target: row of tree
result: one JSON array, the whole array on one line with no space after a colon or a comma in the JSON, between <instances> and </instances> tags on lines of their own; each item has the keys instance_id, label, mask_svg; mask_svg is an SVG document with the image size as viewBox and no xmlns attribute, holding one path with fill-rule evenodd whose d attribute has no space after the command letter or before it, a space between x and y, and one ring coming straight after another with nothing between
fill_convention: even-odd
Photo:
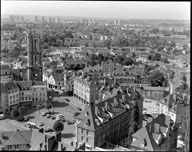
<instances>
[{"instance_id":1,"label":"row of tree","mask_svg":"<svg viewBox=\"0 0 192 152\"><path fill-rule=\"evenodd\" d=\"M131 65L133 64L133 60L131 58L121 55L114 56L110 54L104 54L104 55L100 53L97 55L93 53L93 54L90 55L88 59L88 64L92 66L93 66L103 63L101 62L114 61L115 63L119 63L123 65Z\"/></svg>"}]
</instances>

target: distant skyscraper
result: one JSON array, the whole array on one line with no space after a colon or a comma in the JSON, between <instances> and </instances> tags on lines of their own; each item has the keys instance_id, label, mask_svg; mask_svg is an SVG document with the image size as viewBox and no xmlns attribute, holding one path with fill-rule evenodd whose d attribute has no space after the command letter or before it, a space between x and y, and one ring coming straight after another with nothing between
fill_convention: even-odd
<instances>
[{"instance_id":1,"label":"distant skyscraper","mask_svg":"<svg viewBox=\"0 0 192 152\"><path fill-rule=\"evenodd\" d=\"M60 18L57 18L57 23L60 23Z\"/></svg>"},{"instance_id":2,"label":"distant skyscraper","mask_svg":"<svg viewBox=\"0 0 192 152\"><path fill-rule=\"evenodd\" d=\"M114 22L115 25L121 25L121 20L119 19L115 19Z\"/></svg>"},{"instance_id":3,"label":"distant skyscraper","mask_svg":"<svg viewBox=\"0 0 192 152\"><path fill-rule=\"evenodd\" d=\"M33 34L31 31L27 33L27 54L28 58L27 65L27 77L29 81L32 80L32 81L36 80L38 81L42 81L42 71L41 54L40 37L33 32Z\"/></svg>"},{"instance_id":4,"label":"distant skyscraper","mask_svg":"<svg viewBox=\"0 0 192 152\"><path fill-rule=\"evenodd\" d=\"M45 17L42 17L42 23L46 23Z\"/></svg>"},{"instance_id":5,"label":"distant skyscraper","mask_svg":"<svg viewBox=\"0 0 192 152\"><path fill-rule=\"evenodd\" d=\"M10 18L11 23L14 23L15 21L15 16L13 15L11 15Z\"/></svg>"},{"instance_id":6,"label":"distant skyscraper","mask_svg":"<svg viewBox=\"0 0 192 152\"><path fill-rule=\"evenodd\" d=\"M49 17L49 23L52 23L52 19L53 18Z\"/></svg>"},{"instance_id":7,"label":"distant skyscraper","mask_svg":"<svg viewBox=\"0 0 192 152\"><path fill-rule=\"evenodd\" d=\"M24 16L21 16L21 21L24 21Z\"/></svg>"},{"instance_id":8,"label":"distant skyscraper","mask_svg":"<svg viewBox=\"0 0 192 152\"><path fill-rule=\"evenodd\" d=\"M39 17L35 16L35 22L38 22L38 18Z\"/></svg>"}]
</instances>

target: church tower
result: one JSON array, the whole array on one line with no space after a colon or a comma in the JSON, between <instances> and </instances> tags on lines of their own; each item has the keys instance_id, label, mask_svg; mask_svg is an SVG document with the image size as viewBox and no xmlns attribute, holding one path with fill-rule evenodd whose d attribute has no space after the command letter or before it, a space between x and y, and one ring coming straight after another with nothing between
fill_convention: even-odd
<instances>
[{"instance_id":1,"label":"church tower","mask_svg":"<svg viewBox=\"0 0 192 152\"><path fill-rule=\"evenodd\" d=\"M42 55L40 43L40 37L33 32L29 31L31 32L27 32L27 58L28 56L27 65L27 77L28 81L34 81L34 80L38 81L42 81L42 63L41 61Z\"/></svg>"}]
</instances>

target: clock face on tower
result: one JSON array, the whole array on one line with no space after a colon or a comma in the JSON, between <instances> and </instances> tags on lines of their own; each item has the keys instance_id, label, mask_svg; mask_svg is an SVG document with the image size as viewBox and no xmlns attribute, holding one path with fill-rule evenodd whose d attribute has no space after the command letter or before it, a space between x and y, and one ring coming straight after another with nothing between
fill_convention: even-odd
<instances>
[{"instance_id":1,"label":"clock face on tower","mask_svg":"<svg viewBox=\"0 0 192 152\"><path fill-rule=\"evenodd\" d=\"M33 68L32 71L32 78L33 80L42 81L41 76L42 78L41 69L42 68Z\"/></svg>"}]
</instances>

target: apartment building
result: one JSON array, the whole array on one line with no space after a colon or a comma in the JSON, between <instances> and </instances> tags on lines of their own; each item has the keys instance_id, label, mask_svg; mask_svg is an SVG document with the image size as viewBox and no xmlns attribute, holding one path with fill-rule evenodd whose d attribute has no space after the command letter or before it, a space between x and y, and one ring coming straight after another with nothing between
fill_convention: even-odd
<instances>
[{"instance_id":1,"label":"apartment building","mask_svg":"<svg viewBox=\"0 0 192 152\"><path fill-rule=\"evenodd\" d=\"M5 83L13 81L12 80L12 78L11 69L9 65L1 65L1 73L0 77L1 83Z\"/></svg>"},{"instance_id":2,"label":"apartment building","mask_svg":"<svg viewBox=\"0 0 192 152\"><path fill-rule=\"evenodd\" d=\"M10 111L14 108L18 106L20 97L19 94L19 89L16 83L14 82L7 82L9 83L5 83L5 87L7 88L8 92L8 106Z\"/></svg>"},{"instance_id":3,"label":"apartment building","mask_svg":"<svg viewBox=\"0 0 192 152\"><path fill-rule=\"evenodd\" d=\"M137 131L137 132L132 135L132 141L131 146L130 146L133 151L176 151L177 144L178 126L178 125L173 123L170 119L170 117L163 114L161 114L156 118Z\"/></svg>"},{"instance_id":4,"label":"apartment building","mask_svg":"<svg viewBox=\"0 0 192 152\"><path fill-rule=\"evenodd\" d=\"M47 89L46 82L42 81L33 81L31 88L32 94L32 103L33 105L42 104L40 103L44 104L47 100Z\"/></svg>"},{"instance_id":5,"label":"apartment building","mask_svg":"<svg viewBox=\"0 0 192 152\"><path fill-rule=\"evenodd\" d=\"M103 100L99 100L98 102L88 105L85 109L77 118L76 131L75 142L77 147L80 145L85 144L85 149L88 150L92 150L98 147L100 147L107 142L118 145L124 138L130 139L132 133L134 133L136 129L136 122L139 120L134 117L138 115L136 108L137 110L138 106L138 102L142 103L142 101L137 101L132 98L130 98L127 94L120 91L119 90L117 94L115 97L111 98L104 98Z\"/></svg>"},{"instance_id":6,"label":"apartment building","mask_svg":"<svg viewBox=\"0 0 192 152\"><path fill-rule=\"evenodd\" d=\"M17 85L19 89L20 99L20 105L23 106L32 106L32 91L31 89L32 85L32 81L17 81Z\"/></svg>"},{"instance_id":7,"label":"apartment building","mask_svg":"<svg viewBox=\"0 0 192 152\"><path fill-rule=\"evenodd\" d=\"M78 98L85 104L89 104L94 101L98 99L98 95L99 83L97 78L94 78L90 76L83 74L80 76L76 76L74 80L74 86L73 90L74 96Z\"/></svg>"},{"instance_id":8,"label":"apartment building","mask_svg":"<svg viewBox=\"0 0 192 152\"><path fill-rule=\"evenodd\" d=\"M1 113L5 113L8 108L8 90L5 86L5 85L1 83L1 94L0 107L0 111Z\"/></svg>"}]
</instances>

